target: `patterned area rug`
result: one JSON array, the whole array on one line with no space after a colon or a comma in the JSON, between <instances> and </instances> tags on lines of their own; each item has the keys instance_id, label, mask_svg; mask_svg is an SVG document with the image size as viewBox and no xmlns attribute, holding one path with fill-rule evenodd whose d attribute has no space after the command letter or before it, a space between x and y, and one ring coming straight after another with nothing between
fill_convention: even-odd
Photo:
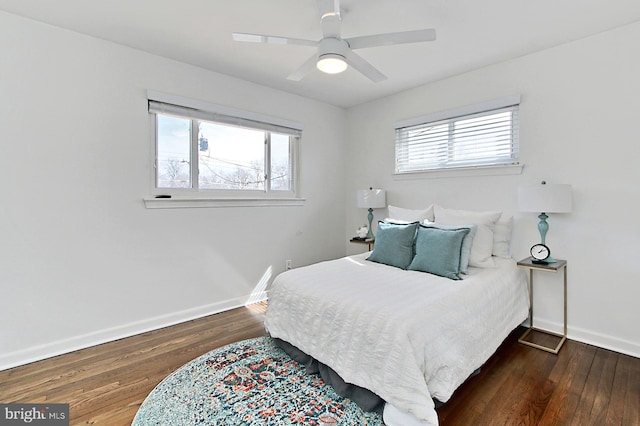
<instances>
[{"instance_id":1,"label":"patterned area rug","mask_svg":"<svg viewBox=\"0 0 640 426\"><path fill-rule=\"evenodd\" d=\"M268 337L261 337L232 344L210 352L188 363L164 379L149 395L142 404L133 421L132 426L166 425L176 426L211 425L225 426L246 425L359 425L379 426L383 424L380 414L363 412L353 401L341 397L319 377L307 374L304 367L295 362Z\"/></svg>"}]
</instances>

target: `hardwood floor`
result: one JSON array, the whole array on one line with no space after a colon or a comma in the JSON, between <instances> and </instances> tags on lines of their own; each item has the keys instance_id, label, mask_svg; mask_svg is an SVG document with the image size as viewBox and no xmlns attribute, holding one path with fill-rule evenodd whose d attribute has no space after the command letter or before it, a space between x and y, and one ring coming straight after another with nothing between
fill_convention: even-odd
<instances>
[{"instance_id":1,"label":"hardwood floor","mask_svg":"<svg viewBox=\"0 0 640 426\"><path fill-rule=\"evenodd\" d=\"M0 372L0 402L40 403L45 402L70 404L70 425L102 425L109 426L130 425L142 401L163 378L189 361L209 351L233 342L265 335L263 323L266 306L259 303L248 308L241 308L82 350Z\"/></svg>"},{"instance_id":2,"label":"hardwood floor","mask_svg":"<svg viewBox=\"0 0 640 426\"><path fill-rule=\"evenodd\" d=\"M516 339L523 330L515 330L476 376L460 387L449 402L438 410L441 426L474 425L605 425L640 426L640 359L568 340L558 356L518 344ZM0 402L22 402L26 403L53 402L70 403L71 425L129 425L144 398L167 375L195 357L229 343L265 334L263 326L265 305L260 304L215 315L0 372Z\"/></svg>"},{"instance_id":3,"label":"hardwood floor","mask_svg":"<svg viewBox=\"0 0 640 426\"><path fill-rule=\"evenodd\" d=\"M517 339L525 329L517 329L487 362L480 373L461 386L447 404L437 411L442 426L483 425L603 425L640 426L640 359L577 342L568 340L557 355L519 344Z\"/></svg>"}]
</instances>

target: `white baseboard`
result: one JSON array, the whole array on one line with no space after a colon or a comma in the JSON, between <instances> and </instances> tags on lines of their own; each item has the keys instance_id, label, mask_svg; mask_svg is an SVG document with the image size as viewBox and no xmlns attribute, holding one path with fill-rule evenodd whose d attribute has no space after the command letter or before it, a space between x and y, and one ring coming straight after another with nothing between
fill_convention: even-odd
<instances>
[{"instance_id":1,"label":"white baseboard","mask_svg":"<svg viewBox=\"0 0 640 426\"><path fill-rule=\"evenodd\" d=\"M231 299L216 303L151 318L144 320L65 339L0 355L0 371L63 354L154 330L225 311L244 306L249 303L255 303L267 299L267 291L257 294ZM607 349L635 357L640 359L640 344L575 327L568 327L568 338L573 340ZM536 318L535 323L536 327L558 333L562 333L562 324ZM528 320L522 324L528 327Z\"/></svg>"},{"instance_id":2,"label":"white baseboard","mask_svg":"<svg viewBox=\"0 0 640 426\"><path fill-rule=\"evenodd\" d=\"M266 299L266 293L241 297L159 316L123 325L69 338L8 353L0 354L0 371L63 354L128 337L210 315L244 306L250 303L255 303Z\"/></svg>"},{"instance_id":3,"label":"white baseboard","mask_svg":"<svg viewBox=\"0 0 640 426\"><path fill-rule=\"evenodd\" d=\"M640 358L640 344L591 331L576 327L568 326L567 333L567 337L572 340L603 348L638 358ZM556 333L563 333L563 324L542 319L535 318L534 326L538 328ZM529 323L527 319L523 325L528 327Z\"/></svg>"}]
</instances>

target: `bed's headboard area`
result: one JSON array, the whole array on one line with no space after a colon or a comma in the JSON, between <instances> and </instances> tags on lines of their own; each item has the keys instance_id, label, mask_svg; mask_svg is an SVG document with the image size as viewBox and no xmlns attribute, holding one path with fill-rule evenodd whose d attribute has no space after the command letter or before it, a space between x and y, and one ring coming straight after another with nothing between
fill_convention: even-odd
<instances>
[{"instance_id":1,"label":"bed's headboard area","mask_svg":"<svg viewBox=\"0 0 640 426\"><path fill-rule=\"evenodd\" d=\"M427 272L453 279L461 279L463 274L467 273L469 267L489 268L495 266L493 257L511 258L511 237L514 218L499 211L476 211L445 208L436 204L423 209L410 209L389 205L388 209L389 217L379 223L374 249L369 260L405 269Z\"/></svg>"}]
</instances>

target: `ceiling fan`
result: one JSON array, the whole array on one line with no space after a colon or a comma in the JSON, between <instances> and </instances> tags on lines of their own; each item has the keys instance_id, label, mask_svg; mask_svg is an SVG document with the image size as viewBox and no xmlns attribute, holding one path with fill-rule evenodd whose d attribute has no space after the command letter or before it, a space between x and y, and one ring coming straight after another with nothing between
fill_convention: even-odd
<instances>
[{"instance_id":1,"label":"ceiling fan","mask_svg":"<svg viewBox=\"0 0 640 426\"><path fill-rule=\"evenodd\" d=\"M339 0L317 0L323 36L319 41L276 36L241 33L233 33L233 41L275 44L291 44L316 47L317 52L286 78L290 80L299 81L313 69L314 65L324 73L335 74L344 71L349 65L374 82L384 81L387 77L353 51L357 49L408 43L431 41L436 39L435 29L427 29L354 37L344 39L340 37L341 31L341 17Z\"/></svg>"}]
</instances>

